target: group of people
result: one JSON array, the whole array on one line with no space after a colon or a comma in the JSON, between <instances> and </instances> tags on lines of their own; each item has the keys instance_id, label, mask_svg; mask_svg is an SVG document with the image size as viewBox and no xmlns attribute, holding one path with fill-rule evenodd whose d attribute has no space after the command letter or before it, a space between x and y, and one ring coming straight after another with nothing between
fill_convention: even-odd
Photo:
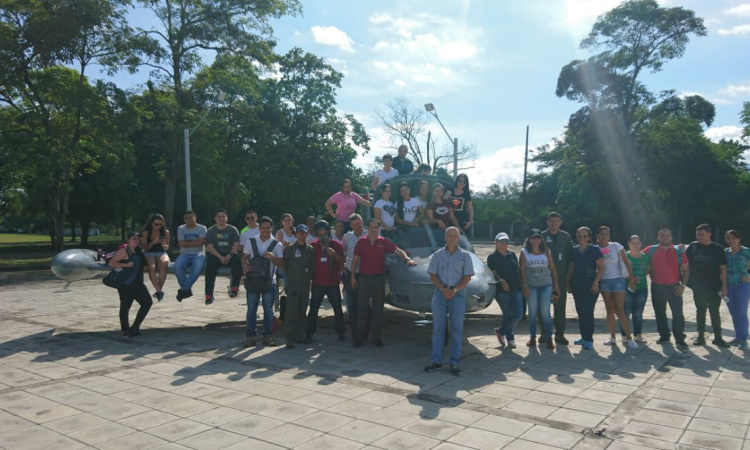
<instances>
[{"instance_id":1,"label":"group of people","mask_svg":"<svg viewBox=\"0 0 750 450\"><path fill-rule=\"evenodd\" d=\"M487 264L499 281L496 298L503 312L503 323L495 331L499 344L516 347L513 329L523 315L523 298L527 300L530 338L526 345L534 348L539 342L554 350L555 344L569 345L569 340L565 337L567 292L572 293L579 320L580 338L573 343L587 349L593 349L594 309L599 293L604 300L609 336L604 345L617 345L616 320L624 344L633 349L645 341L642 336L643 314L648 296L647 276L651 276L651 294L660 344L669 343L673 334L677 347L687 348L682 296L686 287L692 289L695 304L698 336L692 343L697 346L706 345L706 312L710 313L714 345L722 347L737 346L748 349L748 302L750 298L750 249L742 246L740 233L732 229L725 233L726 248L712 241L712 229L707 223L696 227L696 240L687 246L673 244L671 231L665 228L658 231L658 244L642 248L642 240L636 235L629 237L627 253L622 245L610 241L610 229L604 225L597 229L594 243L592 230L586 227L577 229L575 246L570 235L561 229L562 219L560 214L553 212L547 216L547 230L532 229L519 256L509 250L509 236L502 232L495 239L496 251L488 257ZM722 299L726 302L734 324L735 338L730 342L723 340L720 313ZM672 312L672 325L670 330L667 313L667 305ZM537 341L537 316L543 328Z\"/></svg>"}]
</instances>

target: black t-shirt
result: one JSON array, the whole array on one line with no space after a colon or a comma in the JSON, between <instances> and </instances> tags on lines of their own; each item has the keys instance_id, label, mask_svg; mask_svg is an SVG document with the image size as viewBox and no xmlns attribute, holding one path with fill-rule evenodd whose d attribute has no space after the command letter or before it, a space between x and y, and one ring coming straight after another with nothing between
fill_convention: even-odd
<instances>
[{"instance_id":1,"label":"black t-shirt","mask_svg":"<svg viewBox=\"0 0 750 450\"><path fill-rule=\"evenodd\" d=\"M487 264L490 269L496 272L501 278L507 282L510 289L510 291L521 291L521 284L518 273L519 265L517 255L510 250L507 255L503 255L497 251L496 251L488 256ZM501 283L497 283L496 288L497 293L504 292Z\"/></svg>"},{"instance_id":2,"label":"black t-shirt","mask_svg":"<svg viewBox=\"0 0 750 450\"><path fill-rule=\"evenodd\" d=\"M688 286L692 289L709 290L713 290L717 291L721 289L720 266L727 264L726 252L719 244L712 242L707 245L701 245L697 241L690 244L686 251L688 257L689 269L689 277Z\"/></svg>"},{"instance_id":3,"label":"black t-shirt","mask_svg":"<svg viewBox=\"0 0 750 450\"><path fill-rule=\"evenodd\" d=\"M450 198L453 207L454 213L457 219L462 225L469 220L468 202L472 200L471 195L468 189L464 189L464 191L460 195L453 193Z\"/></svg>"},{"instance_id":4,"label":"black t-shirt","mask_svg":"<svg viewBox=\"0 0 750 450\"><path fill-rule=\"evenodd\" d=\"M406 175L411 174L414 170L413 163L407 158L402 162L399 157L395 157L392 162L392 167L398 170L399 175Z\"/></svg>"}]
</instances>

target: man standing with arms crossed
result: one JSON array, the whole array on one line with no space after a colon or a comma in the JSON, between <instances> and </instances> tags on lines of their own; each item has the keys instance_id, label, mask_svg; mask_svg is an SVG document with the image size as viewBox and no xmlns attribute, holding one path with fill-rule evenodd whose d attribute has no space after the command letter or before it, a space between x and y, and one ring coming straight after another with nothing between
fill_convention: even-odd
<instances>
[{"instance_id":1,"label":"man standing with arms crossed","mask_svg":"<svg viewBox=\"0 0 750 450\"><path fill-rule=\"evenodd\" d=\"M727 257L723 247L711 240L711 227L707 224L701 224L696 229L696 240L687 247L686 253L689 257L690 278L687 286L693 290L694 302L696 306L696 317L698 336L692 344L698 346L705 345L706 310L710 311L711 323L714 334L713 344L722 347L729 347L728 343L723 340L722 335L720 310L721 298L727 296Z\"/></svg>"},{"instance_id":2,"label":"man standing with arms crossed","mask_svg":"<svg viewBox=\"0 0 750 450\"><path fill-rule=\"evenodd\" d=\"M677 347L682 348L688 348L684 338L685 320L683 312L683 300L682 295L690 278L688 257L680 250L672 244L672 235L671 230L664 228L658 232L658 245L649 246L643 251L651 257L651 282L652 304L654 308L658 331L660 338L657 342L662 344L670 342L670 332L666 309L668 304L672 313L672 329Z\"/></svg>"},{"instance_id":3,"label":"man standing with arms crossed","mask_svg":"<svg viewBox=\"0 0 750 450\"><path fill-rule=\"evenodd\" d=\"M348 218L351 231L344 234L343 241L344 254L346 259L345 264L346 269L343 277L345 297L349 319L349 324L352 331L352 337L356 338L356 332L358 311L357 310L358 289L352 286L351 281L352 278L358 279L359 275L359 268L352 270L352 264L354 255L354 251L356 244L360 238L367 235L367 231L364 227L364 222L360 215L355 213ZM369 334L370 326L370 320L369 315L366 319L366 328L365 335Z\"/></svg>"},{"instance_id":4,"label":"man standing with arms crossed","mask_svg":"<svg viewBox=\"0 0 750 450\"><path fill-rule=\"evenodd\" d=\"M436 288L433 295L431 308L433 317L432 347L431 364L424 368L426 372L433 372L442 367L446 328L446 321L450 322L450 337L451 345L449 362L451 373L455 375L460 375L460 359L463 336L463 323L466 305L466 288L475 272L474 271L470 253L458 247L460 233L458 228L451 226L445 230L446 246L433 254L428 269L432 281Z\"/></svg>"},{"instance_id":5,"label":"man standing with arms crossed","mask_svg":"<svg viewBox=\"0 0 750 450\"><path fill-rule=\"evenodd\" d=\"M556 212L550 212L547 217L547 222L548 228L541 233L546 245L551 251L555 265L558 274L567 274L571 261L572 242L571 237L568 233L560 229L562 222L562 218L560 214ZM554 312L555 342L564 345L568 345L569 341L564 336L566 324L567 276L558 276L558 283L560 291L557 302L553 303ZM543 343L543 337L540 337L539 342ZM547 330L543 330L542 336L544 336Z\"/></svg>"},{"instance_id":6,"label":"man standing with arms crossed","mask_svg":"<svg viewBox=\"0 0 750 450\"><path fill-rule=\"evenodd\" d=\"M358 316L355 339L353 344L355 348L361 347L366 337L367 310L371 315L372 337L373 344L378 347L384 347L381 337L385 290L385 256L389 253L395 253L410 266L416 266L417 262L410 259L406 253L390 241L379 235L380 227L378 221L373 218L368 221L368 235L359 239L355 247L352 268L354 273L359 266L360 272L359 281L352 274L350 281L353 288L359 289L357 301Z\"/></svg>"}]
</instances>

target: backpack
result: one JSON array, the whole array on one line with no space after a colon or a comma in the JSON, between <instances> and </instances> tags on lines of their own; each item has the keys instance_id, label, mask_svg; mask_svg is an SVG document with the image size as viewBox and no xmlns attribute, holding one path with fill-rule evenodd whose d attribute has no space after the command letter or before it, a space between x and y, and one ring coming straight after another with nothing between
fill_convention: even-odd
<instances>
[{"instance_id":1,"label":"backpack","mask_svg":"<svg viewBox=\"0 0 750 450\"><path fill-rule=\"evenodd\" d=\"M678 262L678 268L682 266L683 254L679 247L674 245L673 246L674 250L677 252ZM659 246L660 245L651 245L648 250L648 254L651 260L653 260L653 256L656 250Z\"/></svg>"},{"instance_id":2,"label":"backpack","mask_svg":"<svg viewBox=\"0 0 750 450\"><path fill-rule=\"evenodd\" d=\"M272 283L272 272L271 261L260 254L256 239L252 238L250 240L253 252L253 257L249 260L250 270L245 277L245 288L248 293L264 294L271 291ZM269 246L267 251L271 253L279 241L273 240Z\"/></svg>"}]
</instances>

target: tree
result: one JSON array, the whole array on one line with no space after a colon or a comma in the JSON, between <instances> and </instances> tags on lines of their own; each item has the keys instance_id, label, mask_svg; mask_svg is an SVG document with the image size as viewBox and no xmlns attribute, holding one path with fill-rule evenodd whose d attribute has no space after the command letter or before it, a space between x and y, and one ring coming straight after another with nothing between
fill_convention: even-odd
<instances>
[{"instance_id":1,"label":"tree","mask_svg":"<svg viewBox=\"0 0 750 450\"><path fill-rule=\"evenodd\" d=\"M44 210L50 221L53 248L59 252L63 247L63 228L67 218L69 197L77 170L92 161L94 150L90 145L101 130L95 128L103 123L101 115L105 101L86 80L86 68L97 62L113 73L121 64L131 63L123 38L130 34L124 19L126 2L113 0L86 0L49 2L41 0L18 2L4 0L0 4L0 101L5 119L0 137L5 141L4 148L12 152L15 160L28 162L24 175L24 188L30 201ZM75 66L76 70L62 65Z\"/></svg>"},{"instance_id":2,"label":"tree","mask_svg":"<svg viewBox=\"0 0 750 450\"><path fill-rule=\"evenodd\" d=\"M375 111L389 137L391 147L397 149L400 145L405 144L409 147L410 154L417 164L425 163L432 167L433 173L441 169L447 169L452 166L454 158L452 142L437 150L435 137L429 131L425 137L426 128L430 120L424 109L412 107L410 101L404 97L399 97L386 103L386 111ZM479 152L473 143L463 143L458 150L458 161L459 171L473 168ZM419 143L424 140L424 147Z\"/></svg>"},{"instance_id":3,"label":"tree","mask_svg":"<svg viewBox=\"0 0 750 450\"><path fill-rule=\"evenodd\" d=\"M151 74L167 85L173 94L175 105L171 141L164 149L163 159L165 188L164 195L164 215L171 224L174 217L175 198L181 158L181 129L187 126L185 111L192 94L187 83L189 76L201 67L201 51L211 51L220 54L240 55L265 65L272 60L272 50L275 44L271 37L272 30L268 20L288 14L294 15L301 11L297 0L208 0L202 1L138 0L142 4L153 12L160 25L147 30L139 29L148 38L141 41L140 48L148 57L141 64L153 69Z\"/></svg>"},{"instance_id":4,"label":"tree","mask_svg":"<svg viewBox=\"0 0 750 450\"><path fill-rule=\"evenodd\" d=\"M742 138L748 140L746 139L750 139L750 102L743 102L743 108L740 114L740 123L744 125L742 132Z\"/></svg>"}]
</instances>

